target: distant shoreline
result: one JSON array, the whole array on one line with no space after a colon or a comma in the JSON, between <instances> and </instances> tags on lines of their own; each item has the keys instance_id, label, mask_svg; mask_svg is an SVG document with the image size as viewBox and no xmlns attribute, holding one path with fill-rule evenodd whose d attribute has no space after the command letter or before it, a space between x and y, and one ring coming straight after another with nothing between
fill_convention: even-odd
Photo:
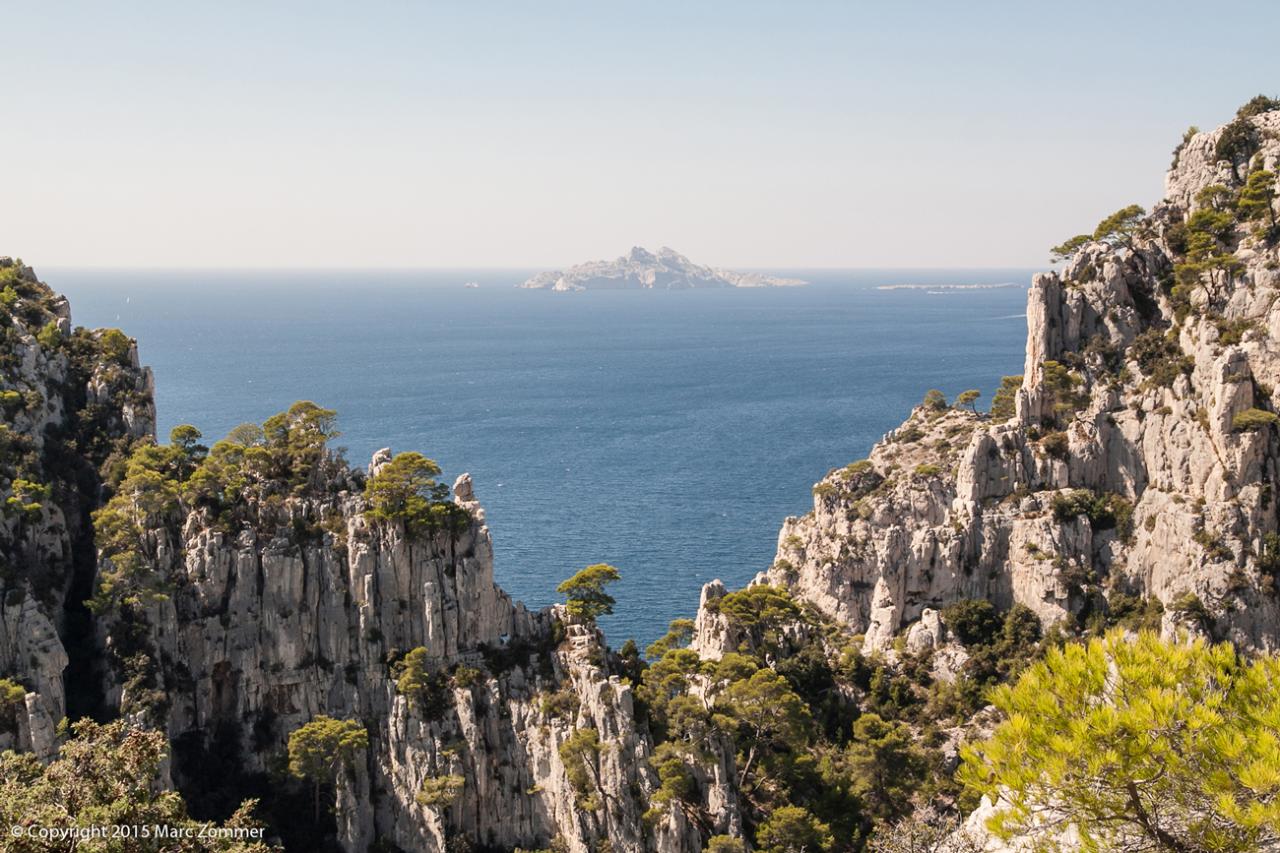
<instances>
[{"instance_id":1,"label":"distant shoreline","mask_svg":"<svg viewBox=\"0 0 1280 853\"><path fill-rule=\"evenodd\" d=\"M905 284L879 285L874 289L887 291L898 290L918 290L934 292L953 290L980 290L999 289L1023 287L1024 286L1013 282L985 284Z\"/></svg>"}]
</instances>

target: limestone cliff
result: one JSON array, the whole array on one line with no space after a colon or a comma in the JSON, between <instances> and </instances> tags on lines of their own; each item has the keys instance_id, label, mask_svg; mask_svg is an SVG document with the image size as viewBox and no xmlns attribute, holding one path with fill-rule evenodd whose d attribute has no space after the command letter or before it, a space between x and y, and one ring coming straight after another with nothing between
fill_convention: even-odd
<instances>
[{"instance_id":1,"label":"limestone cliff","mask_svg":"<svg viewBox=\"0 0 1280 853\"><path fill-rule=\"evenodd\" d=\"M68 646L89 644L87 615L79 604L93 578L95 561L89 513L98 503L98 471L133 440L153 432L154 414L150 371L139 367L137 348L120 333L72 330L68 303L40 282L31 268L8 258L0 258L0 402L4 416L0 431L0 477L3 517L0 521L0 678L10 677L29 691L20 706L0 718L0 748L14 746L47 756L54 745L54 726L69 712L64 670L79 677L93 666L82 656L69 671ZM70 698L72 713L89 711L93 696L80 692Z\"/></svg>"},{"instance_id":2,"label":"limestone cliff","mask_svg":"<svg viewBox=\"0 0 1280 853\"><path fill-rule=\"evenodd\" d=\"M1266 650L1280 646L1280 592L1277 587L1277 445L1275 389L1280 381L1280 266L1269 199L1248 218L1229 208L1251 176L1268 199L1280 159L1280 111L1243 117L1226 128L1188 135L1166 180L1166 198L1150 212L1100 226L1097 239L1077 238L1060 270L1035 276L1029 294L1025 373L1007 382L995 416L937 404L919 407L863 460L829 473L814 489L813 511L784 523L767 580L788 588L865 639L867 649L882 648L929 610L963 598L986 598L1005 608L1021 602L1049 624L1067 618L1082 621L1108 608L1108 595L1150 595L1164 604L1166 629L1176 624ZM700 618L700 646L712 650L722 645L712 614Z\"/></svg>"},{"instance_id":3,"label":"limestone cliff","mask_svg":"<svg viewBox=\"0 0 1280 853\"><path fill-rule=\"evenodd\" d=\"M567 622L559 611L528 612L493 585L492 549L484 514L465 475L453 490L470 519L462 530L419 536L366 519L361 474L337 463L310 493L256 508L242 524L230 527L196 510L174 523L159 571L168 581L167 595L125 621L107 621L105 645L128 644L127 661L140 652L157 661L152 678L127 681L112 696L126 713L156 714L174 742L173 781L197 804L253 788L285 748L288 733L320 714L362 720L371 736L367 754L338 790L338 835L348 850L363 850L375 840L405 850L444 850L451 840L496 849L544 847L559 838L572 851L587 851L606 838L618 852L644 850L643 793L652 787L645 759L651 747L633 713L630 688L608 670L608 654L596 629ZM601 805L584 812L575 803L592 793L571 785L557 747L580 727L597 731L600 747L590 780ZM406 650L425 647L436 691L429 701L415 702L398 692L391 664ZM456 801L426 805L417 799L425 781L451 776L464 780ZM222 791L206 772L211 763L227 766L233 777ZM157 707L145 708L129 687L158 697Z\"/></svg>"}]
</instances>

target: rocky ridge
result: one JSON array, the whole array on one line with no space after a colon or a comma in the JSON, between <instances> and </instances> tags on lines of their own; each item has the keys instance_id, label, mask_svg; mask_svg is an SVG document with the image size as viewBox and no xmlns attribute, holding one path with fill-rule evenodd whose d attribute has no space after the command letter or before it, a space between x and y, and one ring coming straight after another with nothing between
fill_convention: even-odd
<instances>
[{"instance_id":1,"label":"rocky ridge","mask_svg":"<svg viewBox=\"0 0 1280 853\"><path fill-rule=\"evenodd\" d=\"M1280 646L1280 603L1275 576L1277 405L1280 267L1274 240L1260 235L1269 219L1233 224L1219 251L1219 272L1189 270L1187 223L1219 194L1239 193L1246 171L1274 170L1280 163L1280 111L1245 118L1253 145L1234 161L1219 158L1218 144L1226 128L1189 136L1166 180L1166 199L1130 225L1130 235L1083 241L1059 271L1035 275L1029 294L1025 372L1005 389L1002 413L992 417L955 407L919 407L863 460L833 471L814 487L814 510L783 525L774 564L760 580L781 585L864 638L867 650L886 647L927 613L959 599L988 599L1003 608L1022 603L1048 624L1105 611L1109 592L1155 597L1164 605L1166 630L1188 628L1267 651Z\"/></svg>"},{"instance_id":2,"label":"rocky ridge","mask_svg":"<svg viewBox=\"0 0 1280 853\"><path fill-rule=\"evenodd\" d=\"M745 273L695 264L686 257L667 247L661 248L656 254L639 247L633 247L629 254L612 261L595 261L579 264L562 271L549 271L536 274L519 287L563 292L606 289L678 289L733 287L743 288L800 286L807 283L799 279L768 276L760 273Z\"/></svg>"}]
</instances>

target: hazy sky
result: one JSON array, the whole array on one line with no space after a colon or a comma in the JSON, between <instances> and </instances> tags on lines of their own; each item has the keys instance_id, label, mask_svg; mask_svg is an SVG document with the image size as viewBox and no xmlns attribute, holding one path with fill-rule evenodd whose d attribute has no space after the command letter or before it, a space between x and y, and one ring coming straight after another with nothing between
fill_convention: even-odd
<instances>
[{"instance_id":1,"label":"hazy sky","mask_svg":"<svg viewBox=\"0 0 1280 853\"><path fill-rule=\"evenodd\" d=\"M1045 263L1047 247L1126 203L1157 201L1170 151L1187 125L1215 126L1255 93L1280 93L1279 2L1239 2L1230 6L1230 22L1204 2L817 3L683 2L223 3L1 2L0 96L7 115L0 130L0 250L41 266L554 266L621 254L632 245L670 245L703 262L746 267L865 266L1025 266Z\"/></svg>"}]
</instances>

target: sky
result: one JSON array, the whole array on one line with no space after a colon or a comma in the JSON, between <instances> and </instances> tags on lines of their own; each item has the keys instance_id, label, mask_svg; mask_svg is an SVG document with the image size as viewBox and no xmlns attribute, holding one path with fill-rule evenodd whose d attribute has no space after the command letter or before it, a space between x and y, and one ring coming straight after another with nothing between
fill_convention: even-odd
<instances>
[{"instance_id":1,"label":"sky","mask_svg":"<svg viewBox=\"0 0 1280 853\"><path fill-rule=\"evenodd\" d=\"M990 3L730 2L404 2L35 3L1 0L0 100L8 113L0 133L0 251L41 266L164 267L555 267L623 254L633 245L670 246L703 263L746 268L1039 266L1047 262L1047 248L1125 204L1157 202L1171 151L1187 125L1216 126L1255 93L1280 94L1280 55L1267 40L1280 24L1280 5L1271 0L1233 3L1229 23L1202 2Z\"/></svg>"}]
</instances>

